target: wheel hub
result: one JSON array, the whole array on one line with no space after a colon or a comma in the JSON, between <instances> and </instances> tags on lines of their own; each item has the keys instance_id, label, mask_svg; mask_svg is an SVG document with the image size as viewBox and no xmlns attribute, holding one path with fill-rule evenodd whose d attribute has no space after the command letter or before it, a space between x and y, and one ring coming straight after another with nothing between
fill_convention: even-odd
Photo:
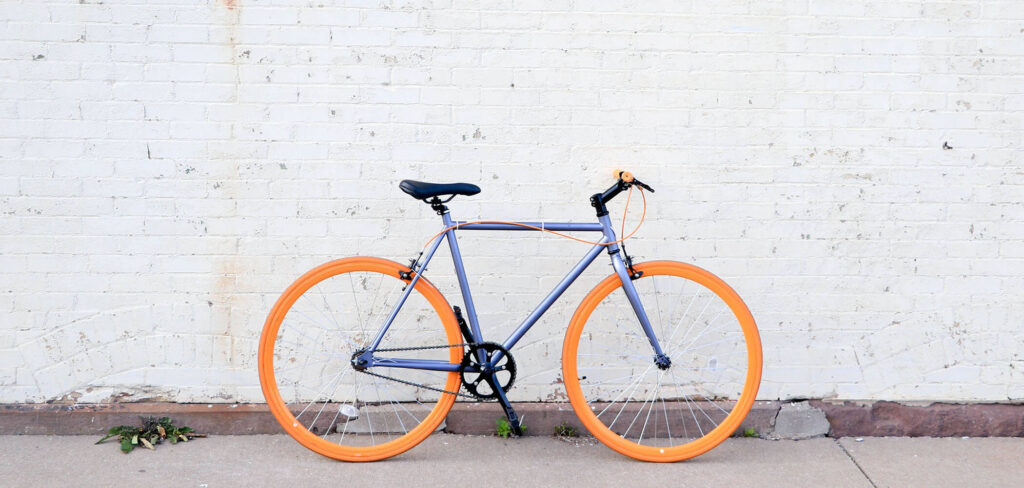
<instances>
[{"instance_id":1,"label":"wheel hub","mask_svg":"<svg viewBox=\"0 0 1024 488\"><path fill-rule=\"evenodd\" d=\"M658 354L654 359L654 364L661 370L668 370L671 366L672 363L670 358L664 354Z\"/></svg>"},{"instance_id":2,"label":"wheel hub","mask_svg":"<svg viewBox=\"0 0 1024 488\"><path fill-rule=\"evenodd\" d=\"M364 371L370 363L370 359L362 356L366 355L366 349L360 349L352 354L351 359L351 364L353 368L359 371Z\"/></svg>"}]
</instances>

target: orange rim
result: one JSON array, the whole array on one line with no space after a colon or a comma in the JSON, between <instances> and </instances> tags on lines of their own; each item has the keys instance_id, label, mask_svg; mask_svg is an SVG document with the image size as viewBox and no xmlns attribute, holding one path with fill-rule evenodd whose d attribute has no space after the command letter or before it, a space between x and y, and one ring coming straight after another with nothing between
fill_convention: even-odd
<instances>
[{"instance_id":1,"label":"orange rim","mask_svg":"<svg viewBox=\"0 0 1024 488\"><path fill-rule=\"evenodd\" d=\"M393 261L371 257L354 257L329 262L312 269L297 280L283 293L269 313L261 335L258 356L258 364L261 387L270 410L282 428L302 445L322 455L343 461L374 461L397 455L413 447L430 435L442 422L455 401L455 395L442 394L434 407L419 425L401 437L380 445L360 447L339 445L325 440L307 430L288 409L278 389L274 373L274 344L284 317L298 298L310 288L326 279L340 274L359 271L380 273L399 278L399 272L409 271L407 267ZM443 295L425 278L421 278L414 288L429 302L440 318L450 345L461 343L461 335L453 312ZM461 385L458 373L452 372L447 375L445 390L457 391ZM454 364L461 363L462 348L451 347L448 359Z\"/></svg>"},{"instance_id":2,"label":"orange rim","mask_svg":"<svg viewBox=\"0 0 1024 488\"><path fill-rule=\"evenodd\" d=\"M612 274L596 286L582 301L572 318L565 337L562 354L563 376L568 396L576 414L588 431L606 445L619 453L644 461L663 462L673 462L691 458L704 453L721 443L737 429L754 403L761 377L762 357L761 344L755 322L748 308L736 292L723 281L704 269L685 263L670 261L656 261L635 265L636 270L643 272L643 278L660 275L666 275L684 278L704 286L723 300L735 316L742 328L747 351L747 370L743 388L739 398L729 414L720 424L703 436L685 444L671 447L657 447L640 445L624 438L607 427L595 414L585 398L579 381L577 359L579 340L585 325L591 314L604 298L622 285L618 275Z\"/></svg>"}]
</instances>

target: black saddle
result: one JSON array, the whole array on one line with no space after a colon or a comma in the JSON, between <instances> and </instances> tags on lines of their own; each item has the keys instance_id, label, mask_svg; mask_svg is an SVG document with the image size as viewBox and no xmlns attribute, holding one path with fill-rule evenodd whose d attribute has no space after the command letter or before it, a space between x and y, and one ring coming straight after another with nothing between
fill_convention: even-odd
<instances>
[{"instance_id":1,"label":"black saddle","mask_svg":"<svg viewBox=\"0 0 1024 488\"><path fill-rule=\"evenodd\" d=\"M481 191L479 187L475 185L466 183L453 183L443 184L422 182L410 180L402 180L399 185L401 190L417 199L422 200L443 195L450 195L454 197L456 195L475 195Z\"/></svg>"}]
</instances>

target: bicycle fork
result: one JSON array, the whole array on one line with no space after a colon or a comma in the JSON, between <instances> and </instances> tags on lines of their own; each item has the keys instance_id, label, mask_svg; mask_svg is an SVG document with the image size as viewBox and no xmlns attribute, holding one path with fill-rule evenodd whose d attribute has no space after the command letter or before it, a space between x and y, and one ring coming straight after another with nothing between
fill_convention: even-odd
<instances>
[{"instance_id":1,"label":"bicycle fork","mask_svg":"<svg viewBox=\"0 0 1024 488\"><path fill-rule=\"evenodd\" d=\"M654 352L653 359L656 366L662 370L667 370L671 364L670 358L664 353L654 332L648 316L644 308L638 293L633 283L643 273L636 273L631 268L627 266L622 257L619 246L608 246L613 268L621 281L623 290L626 295L635 314Z\"/></svg>"}]
</instances>

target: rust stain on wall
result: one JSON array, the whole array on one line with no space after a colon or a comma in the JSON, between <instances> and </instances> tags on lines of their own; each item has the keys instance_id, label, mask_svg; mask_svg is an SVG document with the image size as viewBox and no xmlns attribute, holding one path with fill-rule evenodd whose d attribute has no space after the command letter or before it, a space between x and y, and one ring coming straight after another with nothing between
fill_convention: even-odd
<instances>
[{"instance_id":1,"label":"rust stain on wall","mask_svg":"<svg viewBox=\"0 0 1024 488\"><path fill-rule=\"evenodd\" d=\"M216 267L216 278L212 295L212 301L219 307L223 308L225 312L221 319L227 321L224 325L224 334L229 337L230 345L229 361L232 366L237 366L242 362L239 354L253 354L253 351L241 351L236 348L237 342L233 328L236 318L233 312L237 305L237 276L242 273L244 268L238 256L224 256L218 260Z\"/></svg>"},{"instance_id":2,"label":"rust stain on wall","mask_svg":"<svg viewBox=\"0 0 1024 488\"><path fill-rule=\"evenodd\" d=\"M236 367L243 362L242 356L256 352L238 349L238 341L236 336L240 331L233 330L237 316L233 312L239 304L238 276L244 272L246 268L242 258L237 255L238 250L236 246L234 255L225 255L218 258L216 265L214 286L210 299L211 306L222 308L225 313L216 315L224 321L223 334L227 337L230 344L229 361L231 365ZM220 0L229 13L225 23L228 31L227 46L229 59L235 70L234 89L229 103L237 104L240 81L238 71L239 48L238 29L241 0ZM211 164L220 164L229 165L230 170L224 179L227 185L214 185L214 193L209 196L212 198L234 200L238 197L236 184L239 180L237 155L223 154L217 157L218 161L211 161ZM233 129L230 138L233 143L236 139L236 133ZM239 218L236 211L230 214L229 218Z\"/></svg>"}]
</instances>

